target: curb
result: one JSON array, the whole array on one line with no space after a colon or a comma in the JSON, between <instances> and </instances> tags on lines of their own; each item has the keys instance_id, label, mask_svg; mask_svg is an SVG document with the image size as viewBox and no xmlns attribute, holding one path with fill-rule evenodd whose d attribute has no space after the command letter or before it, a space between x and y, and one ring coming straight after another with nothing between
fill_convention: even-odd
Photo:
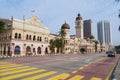
<instances>
[{"instance_id":1,"label":"curb","mask_svg":"<svg viewBox=\"0 0 120 80\"><path fill-rule=\"evenodd\" d=\"M112 77L110 76L112 76L117 64L118 64L119 59L120 57L119 57L117 61L112 68L110 72L106 78L105 80L111 80Z\"/></svg>"}]
</instances>

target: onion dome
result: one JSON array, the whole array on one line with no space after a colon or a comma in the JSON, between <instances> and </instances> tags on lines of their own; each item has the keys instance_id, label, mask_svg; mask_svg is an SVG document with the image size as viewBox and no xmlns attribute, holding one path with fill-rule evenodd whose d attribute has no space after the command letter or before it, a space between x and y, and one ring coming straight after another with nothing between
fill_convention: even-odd
<instances>
[{"instance_id":1,"label":"onion dome","mask_svg":"<svg viewBox=\"0 0 120 80\"><path fill-rule=\"evenodd\" d=\"M61 29L70 29L69 23L68 25L66 22L61 26Z\"/></svg>"},{"instance_id":2,"label":"onion dome","mask_svg":"<svg viewBox=\"0 0 120 80\"><path fill-rule=\"evenodd\" d=\"M82 16L81 18L80 13L78 13L78 17L77 15L76 20L82 20Z\"/></svg>"}]
</instances>

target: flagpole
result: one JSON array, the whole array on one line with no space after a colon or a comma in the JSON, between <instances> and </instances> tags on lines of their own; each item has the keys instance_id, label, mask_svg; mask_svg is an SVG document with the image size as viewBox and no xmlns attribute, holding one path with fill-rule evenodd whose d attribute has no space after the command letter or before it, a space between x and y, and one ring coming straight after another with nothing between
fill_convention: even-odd
<instances>
[{"instance_id":1,"label":"flagpole","mask_svg":"<svg viewBox=\"0 0 120 80\"><path fill-rule=\"evenodd\" d=\"M35 10L31 10L32 14L32 16L36 16L34 15L35 11Z\"/></svg>"}]
</instances>

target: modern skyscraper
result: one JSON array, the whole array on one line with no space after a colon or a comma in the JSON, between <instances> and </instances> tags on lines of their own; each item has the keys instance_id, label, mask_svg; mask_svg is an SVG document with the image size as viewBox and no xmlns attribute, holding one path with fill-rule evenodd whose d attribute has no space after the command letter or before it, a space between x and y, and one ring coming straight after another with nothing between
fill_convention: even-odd
<instances>
[{"instance_id":1,"label":"modern skyscraper","mask_svg":"<svg viewBox=\"0 0 120 80\"><path fill-rule=\"evenodd\" d=\"M98 40L101 42L99 43L111 45L111 39L110 26L110 22L108 21L101 21L97 23L97 28L98 36Z\"/></svg>"},{"instance_id":2,"label":"modern skyscraper","mask_svg":"<svg viewBox=\"0 0 120 80\"><path fill-rule=\"evenodd\" d=\"M89 38L92 34L91 28L92 24L92 23L91 19L87 19L89 20L84 20L83 24L84 26L84 38Z\"/></svg>"}]
</instances>

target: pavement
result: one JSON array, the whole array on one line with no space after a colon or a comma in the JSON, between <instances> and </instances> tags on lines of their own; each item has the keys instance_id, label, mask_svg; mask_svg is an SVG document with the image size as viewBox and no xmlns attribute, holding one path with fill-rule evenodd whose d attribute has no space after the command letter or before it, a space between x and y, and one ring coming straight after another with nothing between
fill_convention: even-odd
<instances>
[{"instance_id":1,"label":"pavement","mask_svg":"<svg viewBox=\"0 0 120 80\"><path fill-rule=\"evenodd\" d=\"M114 73L114 79L112 80L120 80L120 57L119 59L114 72L113 75Z\"/></svg>"},{"instance_id":2,"label":"pavement","mask_svg":"<svg viewBox=\"0 0 120 80\"><path fill-rule=\"evenodd\" d=\"M118 80L120 80L119 74L120 72L120 60L118 61L118 60L120 57L120 55L116 55L116 57L107 57L106 54L94 54L90 55L86 54L88 55L68 55L60 56L62 55L56 56L51 56L31 57L27 57L13 58L1 59L0 64L0 80L111 80L110 77L117 63L118 62L118 64L115 70L116 75L115 73L116 80ZM117 79L117 75L118 75L118 79Z\"/></svg>"}]
</instances>

